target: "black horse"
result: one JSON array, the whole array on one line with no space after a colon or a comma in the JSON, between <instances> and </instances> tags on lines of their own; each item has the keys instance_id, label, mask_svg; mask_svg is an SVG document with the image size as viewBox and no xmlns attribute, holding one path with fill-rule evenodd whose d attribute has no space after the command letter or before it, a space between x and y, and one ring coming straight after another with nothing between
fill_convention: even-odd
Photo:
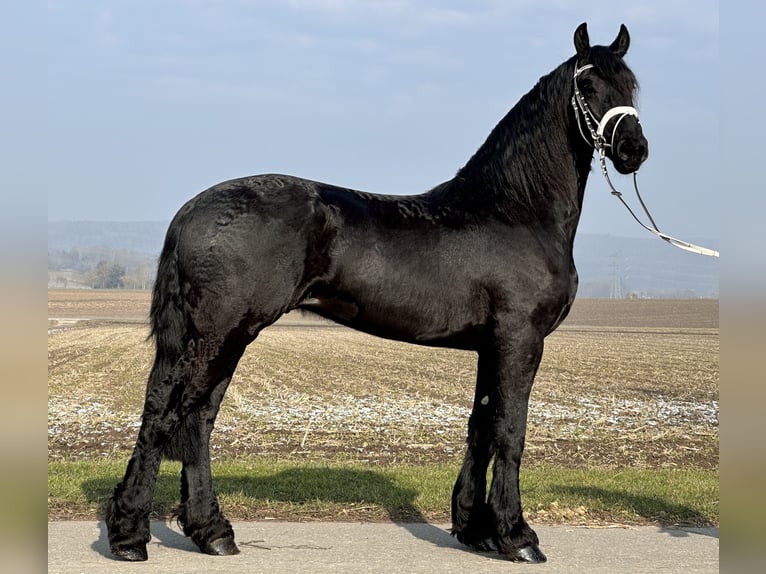
<instances>
[{"instance_id":1,"label":"black horse","mask_svg":"<svg viewBox=\"0 0 766 574\"><path fill-rule=\"evenodd\" d=\"M607 155L620 173L635 172L646 158L648 146L632 106L638 82L623 60L631 40L624 25L610 46L590 46L585 23L574 32L575 55L544 77L506 115L467 164L452 179L418 196L389 196L366 193L283 175L263 175L224 182L204 191L183 206L170 224L160 258L150 317L157 354L148 380L141 428L123 480L115 488L105 512L112 554L127 560L145 560L150 536L148 516L161 456L182 460L179 524L204 553L224 555L238 553L232 527L221 512L212 485L208 440L222 399L245 347L287 311L302 309L365 332L400 341L477 351L478 368L473 409L468 425L467 452L452 495L452 533L474 550L496 550L515 561L544 562L537 536L523 518L519 487L519 468L524 446L529 396L547 337L566 316L578 288L572 249L595 147ZM487 470L494 459L493 477L487 496Z\"/></svg>"}]
</instances>

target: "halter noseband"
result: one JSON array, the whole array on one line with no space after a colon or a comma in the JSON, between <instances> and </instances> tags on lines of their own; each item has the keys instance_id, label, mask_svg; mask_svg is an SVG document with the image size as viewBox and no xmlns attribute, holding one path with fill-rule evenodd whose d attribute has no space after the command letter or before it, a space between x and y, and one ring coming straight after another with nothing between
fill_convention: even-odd
<instances>
[{"instance_id":1,"label":"halter noseband","mask_svg":"<svg viewBox=\"0 0 766 574\"><path fill-rule=\"evenodd\" d=\"M574 93L571 100L580 134L587 143L598 150L601 155L605 154L606 148L613 148L614 138L620 122L628 115L634 116L638 122L638 114L636 109L630 106L617 106L608 110L599 121L593 113L579 90L577 79L582 72L593 67L593 64L587 64L581 67L576 66L573 78L574 88ZM608 122L617 116L617 119L609 143L607 143L604 134ZM583 118L590 134L590 140L583 131L580 116Z\"/></svg>"}]
</instances>

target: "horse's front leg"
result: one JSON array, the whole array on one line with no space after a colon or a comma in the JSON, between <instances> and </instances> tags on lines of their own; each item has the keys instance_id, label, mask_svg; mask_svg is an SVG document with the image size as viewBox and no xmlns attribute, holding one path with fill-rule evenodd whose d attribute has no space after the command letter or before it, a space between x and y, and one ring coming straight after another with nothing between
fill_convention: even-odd
<instances>
[{"instance_id":1,"label":"horse's front leg","mask_svg":"<svg viewBox=\"0 0 766 574\"><path fill-rule=\"evenodd\" d=\"M493 419L489 397L496 385L496 367L491 353L479 353L477 378L473 408L468 424L467 447L462 467L452 491L452 534L462 543L479 551L492 550L492 539L494 529L488 514L488 508L486 503L487 489L487 470L493 455Z\"/></svg>"},{"instance_id":2,"label":"horse's front leg","mask_svg":"<svg viewBox=\"0 0 766 574\"><path fill-rule=\"evenodd\" d=\"M489 397L489 404L492 408L492 439L495 456L492 481L487 502L489 512L494 528L493 542L499 551L513 561L530 562L544 562L546 558L539 548L538 537L523 518L519 484L519 471L525 440L529 395L543 353L543 337L530 328L509 330L498 334L490 352L494 358L496 387Z\"/></svg>"}]
</instances>

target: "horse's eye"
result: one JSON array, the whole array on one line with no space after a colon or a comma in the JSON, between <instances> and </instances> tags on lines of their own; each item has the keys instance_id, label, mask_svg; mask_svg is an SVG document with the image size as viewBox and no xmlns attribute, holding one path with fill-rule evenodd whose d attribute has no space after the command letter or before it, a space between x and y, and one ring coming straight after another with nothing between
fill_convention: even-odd
<instances>
[{"instance_id":1,"label":"horse's eye","mask_svg":"<svg viewBox=\"0 0 766 574\"><path fill-rule=\"evenodd\" d=\"M581 92L584 96L593 96L596 92L595 88L590 80L584 80L580 83L579 88Z\"/></svg>"}]
</instances>

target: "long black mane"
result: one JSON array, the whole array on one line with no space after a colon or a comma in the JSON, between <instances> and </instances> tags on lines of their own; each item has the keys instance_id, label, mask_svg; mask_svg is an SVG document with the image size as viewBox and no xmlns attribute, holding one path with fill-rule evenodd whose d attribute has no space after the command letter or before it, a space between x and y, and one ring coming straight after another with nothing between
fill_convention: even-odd
<instances>
[{"instance_id":1,"label":"long black mane","mask_svg":"<svg viewBox=\"0 0 766 574\"><path fill-rule=\"evenodd\" d=\"M578 56L573 56L539 80L509 111L495 127L485 141L451 181L443 185L469 194L494 195L490 199L495 206L503 206L506 214L512 221L523 222L544 217L559 194L571 183L565 176L571 166L579 173L586 173L592 158L592 149L582 138L575 123L571 106L564 105L572 96L573 76ZM604 77L609 77L619 92L632 100L638 88L638 83L634 75L621 58L616 58L606 47L594 46L590 53L590 62ZM576 165L557 165L557 161L568 155L582 160ZM585 183L578 180L577 209L581 208Z\"/></svg>"},{"instance_id":2,"label":"long black mane","mask_svg":"<svg viewBox=\"0 0 766 574\"><path fill-rule=\"evenodd\" d=\"M539 173L554 179L559 170L544 170L553 160L562 157L560 146L571 146L568 136L571 121L569 108L561 105L571 94L571 71L574 63L570 61L563 64L547 75L540 78L536 85L519 100L491 132L484 143L457 174L457 181L469 189L479 189L485 192L495 190L503 194L504 203L515 219L540 212L551 205L550 191L556 188L556 181L540 178Z\"/></svg>"}]
</instances>

